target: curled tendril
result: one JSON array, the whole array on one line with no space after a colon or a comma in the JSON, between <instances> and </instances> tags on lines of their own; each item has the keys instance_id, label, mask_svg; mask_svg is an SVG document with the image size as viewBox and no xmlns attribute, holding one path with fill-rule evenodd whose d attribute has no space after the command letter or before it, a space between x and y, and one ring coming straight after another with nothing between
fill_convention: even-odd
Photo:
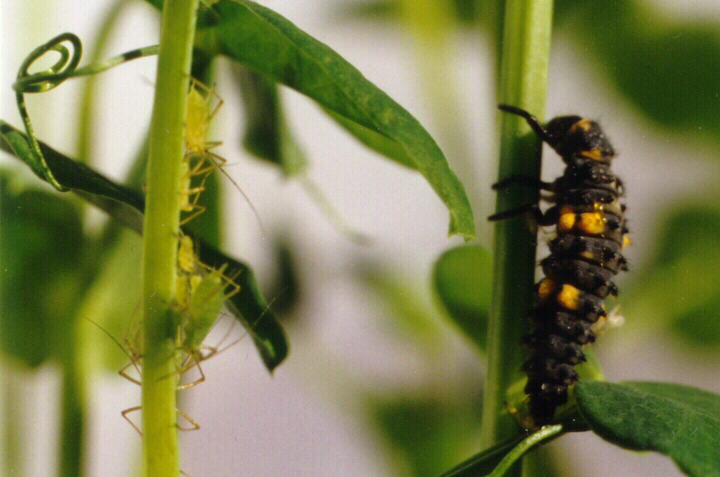
<instances>
[{"instance_id":1,"label":"curled tendril","mask_svg":"<svg viewBox=\"0 0 720 477\"><path fill-rule=\"evenodd\" d=\"M15 90L19 113L23 121L34 157L30 165L34 173L48 182L60 192L69 190L58 182L48 165L35 134L26 105L24 95L28 93L34 93L45 92L53 89L69 78L99 73L120 64L134 59L157 54L159 47L153 46L136 49L111 58L101 63L87 65L81 68L78 67L82 54L82 42L74 33L66 32L55 37L31 52L21 65L13 89ZM60 57L52 66L39 72L31 73L29 71L33 64L49 52L56 52Z\"/></svg>"},{"instance_id":2,"label":"curled tendril","mask_svg":"<svg viewBox=\"0 0 720 477\"><path fill-rule=\"evenodd\" d=\"M82 45L80 39L72 33L62 33L34 50L30 54L23 62L18 72L17 79L13 86L16 92L16 98L20 115L24 124L31 148L35 156L31 167L36 174L47 181L60 192L69 190L59 183L48 166L37 139L27 109L24 96L25 93L36 93L50 90L58 86L68 77L62 73L74 72L79 64L82 53ZM29 73L30 67L48 52L56 52L61 56L49 69L35 73ZM70 49L65 45L67 42L71 45Z\"/></svg>"}]
</instances>

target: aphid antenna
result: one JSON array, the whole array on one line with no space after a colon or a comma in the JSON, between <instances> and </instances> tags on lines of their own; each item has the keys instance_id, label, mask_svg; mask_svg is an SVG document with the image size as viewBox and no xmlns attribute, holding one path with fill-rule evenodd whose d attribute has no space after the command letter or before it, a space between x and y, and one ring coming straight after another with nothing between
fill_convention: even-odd
<instances>
[{"instance_id":1,"label":"aphid antenna","mask_svg":"<svg viewBox=\"0 0 720 477\"><path fill-rule=\"evenodd\" d=\"M237 191L242 195L252 211L258 223L260 229L263 235L267 237L268 235L267 229L266 229L259 213L253 202L247 194L231 176L224 169L224 164L222 165L218 165L218 168L223 175L229 180ZM221 157L216 154L209 152L208 154L215 160Z\"/></svg>"},{"instance_id":2,"label":"aphid antenna","mask_svg":"<svg viewBox=\"0 0 720 477\"><path fill-rule=\"evenodd\" d=\"M110 338L118 347L129 359L131 364L136 370L141 377L142 374L137 364L138 357L132 355L120 341L111 333L104 327L90 318L86 317L84 318L94 325ZM138 384L140 384L135 380L128 376L122 375L127 379ZM128 366L124 366L121 371L124 371Z\"/></svg>"}]
</instances>

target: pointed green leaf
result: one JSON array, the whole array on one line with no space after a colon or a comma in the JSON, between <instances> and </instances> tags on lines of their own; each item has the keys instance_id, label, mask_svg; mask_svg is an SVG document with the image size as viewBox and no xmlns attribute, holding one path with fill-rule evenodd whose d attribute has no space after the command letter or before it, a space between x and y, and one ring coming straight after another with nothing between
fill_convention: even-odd
<instances>
[{"instance_id":1,"label":"pointed green leaf","mask_svg":"<svg viewBox=\"0 0 720 477\"><path fill-rule=\"evenodd\" d=\"M457 325L465 334L480 350L484 351L486 342L487 324L491 294L492 280L492 256L484 247L474 244L457 247L449 250L442 254L435 264L433 275L433 281L435 289L441 302Z\"/></svg>"},{"instance_id":2,"label":"pointed green leaf","mask_svg":"<svg viewBox=\"0 0 720 477\"><path fill-rule=\"evenodd\" d=\"M252 269L247 265L224 254L196 239L201 260L209 266L218 267L227 264L226 273L230 276L236 276L235 282L242 288L226 303L233 314L243 325L251 336L267 368L271 371L283 361L289 350L284 332L260 291L257 285ZM106 212L120 222L138 232L142 230L144 203L143 197L139 192L114 183L94 170L63 155L43 143L40 143L49 166L60 183ZM27 164L31 151L23 133L0 120L0 148Z\"/></svg>"},{"instance_id":3,"label":"pointed green leaf","mask_svg":"<svg viewBox=\"0 0 720 477\"><path fill-rule=\"evenodd\" d=\"M610 442L625 448L636 450L655 451L670 456L686 475L699 477L720 476L720 454L718 440L720 436L720 395L687 386L667 383L637 382L613 383L597 382L579 382L574 389L578 406L593 431Z\"/></svg>"},{"instance_id":4,"label":"pointed green leaf","mask_svg":"<svg viewBox=\"0 0 720 477\"><path fill-rule=\"evenodd\" d=\"M377 134L396 144L410 160L413 167L423 174L449 209L451 217L450 233L473 239L475 233L471 209L462 185L451 170L441 150L429 134L413 116L367 79L355 68L329 47L315 39L275 12L250 1L221 0L212 7L218 15L217 23L212 29L220 51L242 64L255 70L312 98L324 108Z\"/></svg>"}]
</instances>

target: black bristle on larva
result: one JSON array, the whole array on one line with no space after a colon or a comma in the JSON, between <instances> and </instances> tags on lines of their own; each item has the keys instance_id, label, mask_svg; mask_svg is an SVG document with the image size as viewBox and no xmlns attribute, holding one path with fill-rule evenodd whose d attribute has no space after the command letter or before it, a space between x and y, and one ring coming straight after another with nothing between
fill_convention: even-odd
<instances>
[{"instance_id":1,"label":"black bristle on larva","mask_svg":"<svg viewBox=\"0 0 720 477\"><path fill-rule=\"evenodd\" d=\"M502 220L533 209L539 218L539 225L556 227L557 237L549 243L550 255L540 262L545 277L537 284L537 303L530 315L533 331L523 339L530 355L522 368L528 377L525 392L529 398L528 409L534 425L539 426L552 422L557 408L568 401L568 388L579 379L574 366L586 360L582 347L595 341L594 324L607 317L602 301L608 296L617 296L618 290L611 277L628 269L627 262L620 251L628 244L625 205L619 202L625 191L623 183L610 169L616 153L597 122L577 116L556 117L543 126L529 113L513 106L501 105L500 109L523 117L539 137L561 156L566 165L563 175L549 185L526 177L512 176L496 184L496 189L513 185L535 186L553 193L547 200L554 204L542 214L535 204L491 216L489 220Z\"/></svg>"}]
</instances>

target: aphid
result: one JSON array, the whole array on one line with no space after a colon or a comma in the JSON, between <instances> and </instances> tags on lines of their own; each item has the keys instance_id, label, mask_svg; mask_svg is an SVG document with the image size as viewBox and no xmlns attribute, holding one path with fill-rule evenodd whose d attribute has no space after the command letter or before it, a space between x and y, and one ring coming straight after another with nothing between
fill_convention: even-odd
<instances>
[{"instance_id":1,"label":"aphid","mask_svg":"<svg viewBox=\"0 0 720 477\"><path fill-rule=\"evenodd\" d=\"M557 237L549 243L550 255L540 262L545 277L537 284L537 303L530 315L535 329L524 339L531 357L522 366L528 377L525 392L529 397L529 413L534 425L541 426L552 421L557 408L568 401L568 388L579 379L574 366L586 360L581 347L595 341L597 328L608 318L602 301L609 295L616 296L619 291L610 278L629 267L620 250L629 243L624 213L626 207L618 202L624 194L623 182L610 171L615 152L599 125L594 121L576 116L556 117L544 126L528 112L512 106L500 105L500 109L523 117L537 135L561 156L566 165L563 175L550 184L523 176L511 176L500 181L494 188L502 188L515 184L533 187L550 192L553 206L543 213L536 203L490 216L489 220L500 220L533 211L540 226L556 225Z\"/></svg>"},{"instance_id":2,"label":"aphid","mask_svg":"<svg viewBox=\"0 0 720 477\"><path fill-rule=\"evenodd\" d=\"M200 377L192 382L178 385L177 390L187 389L205 381L205 376L200 363L214 356L234 343L222 349L202 344L220 315L224 302L239 291L239 286L231 279L224 275L225 266L215 269L202 264L195 253L192 239L185 234L180 238L177 257L178 267L178 278L176 284L176 303L172 310L177 317L178 328L176 340L178 354L177 375L181 377L193 367L197 369ZM131 343L140 341L137 336L132 340L126 339L124 346L108 332L103 329L128 357L130 362L118 371L120 375L134 384L142 385L142 374L140 365L143 355L138 346ZM189 431L200 429L200 425L182 410L176 409L177 414L189 423L189 427L178 425L178 430ZM142 406L135 406L121 411L122 417L130 423L133 428L141 434L141 430L128 415L141 410ZM129 374L132 367L136 375ZM230 292L225 293L228 288L232 288Z\"/></svg>"},{"instance_id":3,"label":"aphid","mask_svg":"<svg viewBox=\"0 0 720 477\"><path fill-rule=\"evenodd\" d=\"M240 291L240 287L232 279L224 274L225 266L215 269L202 264L195 253L192 239L188 236L182 236L178 252L178 275L176 297L178 314L180 318L178 331L177 346L181 354L178 372L180 376L193 367L197 368L200 378L190 383L180 385L178 389L187 389L205 381L205 376L200 363L219 353L218 348L202 345L204 340L216 322L225 301Z\"/></svg>"},{"instance_id":4,"label":"aphid","mask_svg":"<svg viewBox=\"0 0 720 477\"><path fill-rule=\"evenodd\" d=\"M262 228L262 222L257 211L248 197L233 178L224 170L227 160L211 150L223 145L221 141L207 141L210 123L216 115L224 102L213 89L193 78L188 92L185 123L185 153L182 164L181 201L181 211L191 213L181 221L182 226L204 212L206 208L198 203L201 194L205 189L204 184L209 174L216 170L221 172L243 196L250 206L256 218Z\"/></svg>"}]
</instances>

